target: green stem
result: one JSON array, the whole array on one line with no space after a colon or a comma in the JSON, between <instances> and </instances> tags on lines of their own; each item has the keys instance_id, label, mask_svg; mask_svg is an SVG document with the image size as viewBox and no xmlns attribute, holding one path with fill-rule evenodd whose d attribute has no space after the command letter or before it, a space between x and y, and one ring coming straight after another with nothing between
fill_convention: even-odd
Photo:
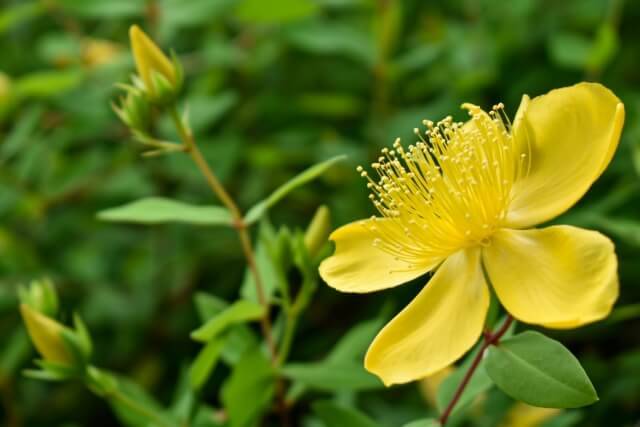
<instances>
[{"instance_id":1,"label":"green stem","mask_svg":"<svg viewBox=\"0 0 640 427\"><path fill-rule=\"evenodd\" d=\"M271 322L269 316L269 303L266 297L264 284L258 268L255 255L243 216L238 206L211 169L198 147L191 131L185 124L175 107L171 107L170 113L180 137L185 147L185 151L189 154L194 162L205 178L211 190L229 210L233 218L234 226L236 230L250 271L254 279L259 304L265 307L265 314L261 319L261 328L273 363L275 366L277 356L275 343L273 337Z\"/></svg>"}]
</instances>

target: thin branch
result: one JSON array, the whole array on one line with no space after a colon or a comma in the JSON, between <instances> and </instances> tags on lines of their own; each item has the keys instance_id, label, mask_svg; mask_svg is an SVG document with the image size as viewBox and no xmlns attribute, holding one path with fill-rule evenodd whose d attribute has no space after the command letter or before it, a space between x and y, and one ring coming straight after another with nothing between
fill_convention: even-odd
<instances>
[{"instance_id":1,"label":"thin branch","mask_svg":"<svg viewBox=\"0 0 640 427\"><path fill-rule=\"evenodd\" d=\"M439 421L442 426L445 426L447 421L453 410L478 367L483 357L485 352L489 346L497 344L502 336L506 333L514 320L511 315L507 315L506 319L500 328L495 333L487 332L484 335L484 340L482 345L472 362L463 379L456 390L455 394L442 414Z\"/></svg>"}]
</instances>

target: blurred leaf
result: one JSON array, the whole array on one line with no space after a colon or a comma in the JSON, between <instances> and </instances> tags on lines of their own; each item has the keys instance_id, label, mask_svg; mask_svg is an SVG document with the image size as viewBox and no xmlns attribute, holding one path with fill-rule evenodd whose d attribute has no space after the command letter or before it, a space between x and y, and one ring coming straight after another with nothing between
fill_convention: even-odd
<instances>
[{"instance_id":1,"label":"blurred leaf","mask_svg":"<svg viewBox=\"0 0 640 427\"><path fill-rule=\"evenodd\" d=\"M431 418L427 419L417 420L404 425L403 427L440 427L441 425L436 419L432 419Z\"/></svg>"},{"instance_id":2,"label":"blurred leaf","mask_svg":"<svg viewBox=\"0 0 640 427\"><path fill-rule=\"evenodd\" d=\"M265 314L264 306L247 300L239 300L230 305L219 314L209 320L202 326L191 333L191 338L198 341L207 342L215 337L227 328L232 325L260 319Z\"/></svg>"},{"instance_id":3,"label":"blurred leaf","mask_svg":"<svg viewBox=\"0 0 640 427\"><path fill-rule=\"evenodd\" d=\"M31 139L36 131L43 113L44 109L41 105L36 104L27 107L17 120L9 134L5 138L0 147L0 161L4 162L20 152Z\"/></svg>"},{"instance_id":4,"label":"blurred leaf","mask_svg":"<svg viewBox=\"0 0 640 427\"><path fill-rule=\"evenodd\" d=\"M221 398L229 418L229 427L249 427L254 426L259 417L267 410L274 395L274 373L270 363L261 351L256 347L246 352L233 369L231 375L224 384L221 391Z\"/></svg>"},{"instance_id":5,"label":"blurred leaf","mask_svg":"<svg viewBox=\"0 0 640 427\"><path fill-rule=\"evenodd\" d=\"M124 424L131 427L148 426L160 427L177 426L177 424L158 402L151 396L140 386L126 377L113 375L106 372L102 371L101 376L102 383L109 383L106 387L106 396L119 420ZM151 422L155 419L160 422ZM115 390L110 388L115 386Z\"/></svg>"},{"instance_id":6,"label":"blurred leaf","mask_svg":"<svg viewBox=\"0 0 640 427\"><path fill-rule=\"evenodd\" d=\"M640 303L635 303L637 304L632 304L621 306L614 308L610 315L609 315L605 321L608 324L613 324L633 319L640 317Z\"/></svg>"},{"instance_id":7,"label":"blurred leaf","mask_svg":"<svg viewBox=\"0 0 640 427\"><path fill-rule=\"evenodd\" d=\"M195 390L201 389L209 377L215 367L225 343L225 339L222 337L216 337L208 342L204 348L199 353L196 358L190 366L189 375L191 387Z\"/></svg>"},{"instance_id":8,"label":"blurred leaf","mask_svg":"<svg viewBox=\"0 0 640 427\"><path fill-rule=\"evenodd\" d=\"M570 427L579 425L578 423L583 420L583 415L578 411L564 411L559 415L554 417L549 420L542 423L539 427Z\"/></svg>"},{"instance_id":9,"label":"blurred leaf","mask_svg":"<svg viewBox=\"0 0 640 427\"><path fill-rule=\"evenodd\" d=\"M218 206L204 206L192 205L182 202L170 199L157 197L149 197L117 207L101 211L97 215L100 220L114 222L127 222L145 224L155 224L171 222L178 222L199 225L232 225L232 218L230 214L225 208Z\"/></svg>"},{"instance_id":10,"label":"blurred leaf","mask_svg":"<svg viewBox=\"0 0 640 427\"><path fill-rule=\"evenodd\" d=\"M370 67L374 65L375 61L375 47L373 39L369 33L360 30L356 27L349 25L338 24L329 22L312 22L290 28L285 33L285 37L293 46L310 53L323 55L332 54L340 54L356 60Z\"/></svg>"},{"instance_id":11,"label":"blurred leaf","mask_svg":"<svg viewBox=\"0 0 640 427\"><path fill-rule=\"evenodd\" d=\"M383 384L378 378L364 370L362 363L348 362L330 362L305 363L294 363L285 365L281 371L284 376L290 379L295 380L311 388L324 391L365 390L370 390L383 388Z\"/></svg>"},{"instance_id":12,"label":"blurred leaf","mask_svg":"<svg viewBox=\"0 0 640 427\"><path fill-rule=\"evenodd\" d=\"M605 23L597 31L587 64L589 69L594 70L601 70L613 59L618 49L618 35L615 28L610 23Z\"/></svg>"},{"instance_id":13,"label":"blurred leaf","mask_svg":"<svg viewBox=\"0 0 640 427\"><path fill-rule=\"evenodd\" d=\"M49 71L41 71L25 75L16 81L14 89L17 94L22 97L31 97L50 98L71 90L75 88L82 82L83 74L80 70L74 70Z\"/></svg>"},{"instance_id":14,"label":"blurred leaf","mask_svg":"<svg viewBox=\"0 0 640 427\"><path fill-rule=\"evenodd\" d=\"M57 0L57 3L67 12L74 15L87 18L108 18L117 19L130 18L140 16L145 12L145 0L113 0L105 1L71 0Z\"/></svg>"},{"instance_id":15,"label":"blurred leaf","mask_svg":"<svg viewBox=\"0 0 640 427\"><path fill-rule=\"evenodd\" d=\"M318 7L315 2L308 0L272 0L267 3L261 0L241 0L236 8L235 15L240 22L248 24L279 24L304 19L315 15L318 11Z\"/></svg>"},{"instance_id":16,"label":"blurred leaf","mask_svg":"<svg viewBox=\"0 0 640 427\"><path fill-rule=\"evenodd\" d=\"M163 25L174 26L192 26L206 24L210 24L214 20L229 10L237 0L218 0L214 1L208 0L190 0L186 2L182 0L162 0L159 7L162 11Z\"/></svg>"},{"instance_id":17,"label":"blurred leaf","mask_svg":"<svg viewBox=\"0 0 640 427\"><path fill-rule=\"evenodd\" d=\"M383 310L383 314L375 318L358 324L349 330L333 347L326 360L329 362L335 362L361 360L364 356L366 350L376 335L384 325L386 316L384 314L386 310Z\"/></svg>"},{"instance_id":18,"label":"blurred leaf","mask_svg":"<svg viewBox=\"0 0 640 427\"><path fill-rule=\"evenodd\" d=\"M271 207L277 203L282 199L290 192L316 178L322 174L332 166L346 158L347 156L339 155L317 164L307 169L294 177L278 188L269 196L249 209L245 216L246 223L251 224L263 216L267 211Z\"/></svg>"},{"instance_id":19,"label":"blurred leaf","mask_svg":"<svg viewBox=\"0 0 640 427\"><path fill-rule=\"evenodd\" d=\"M11 377L20 367L32 352L31 342L23 328L15 330L3 344L3 348L0 351L0 383L5 378Z\"/></svg>"},{"instance_id":20,"label":"blurred leaf","mask_svg":"<svg viewBox=\"0 0 640 427\"><path fill-rule=\"evenodd\" d=\"M328 427L379 427L381 426L365 415L355 409L342 406L330 401L317 401L312 404L313 411L324 423Z\"/></svg>"},{"instance_id":21,"label":"blurred leaf","mask_svg":"<svg viewBox=\"0 0 640 427\"><path fill-rule=\"evenodd\" d=\"M197 292L194 297L194 301L197 313L201 322L204 323L224 310L229 304L224 300L212 294L203 292Z\"/></svg>"},{"instance_id":22,"label":"blurred leaf","mask_svg":"<svg viewBox=\"0 0 640 427\"><path fill-rule=\"evenodd\" d=\"M20 1L22 2L7 6L5 5L0 12L0 35L13 27L22 23L25 21L33 18L44 12L46 4L41 1Z\"/></svg>"},{"instance_id":23,"label":"blurred leaf","mask_svg":"<svg viewBox=\"0 0 640 427\"><path fill-rule=\"evenodd\" d=\"M489 347L486 358L486 371L499 388L513 398L535 406L563 408L581 407L597 401L598 397L587 375L577 359L560 343L537 332L528 331L500 341L499 345Z\"/></svg>"},{"instance_id":24,"label":"blurred leaf","mask_svg":"<svg viewBox=\"0 0 640 427\"><path fill-rule=\"evenodd\" d=\"M332 117L345 119L360 114L364 106L359 98L344 94L337 94L319 93L315 94L309 93L300 96L296 103L300 106L301 110L309 114L327 117Z\"/></svg>"},{"instance_id":25,"label":"blurred leaf","mask_svg":"<svg viewBox=\"0 0 640 427\"><path fill-rule=\"evenodd\" d=\"M203 131L208 127L216 123L237 103L238 99L237 94L231 91L227 91L213 96L196 95L189 98L187 106L192 131L197 134Z\"/></svg>"},{"instance_id":26,"label":"blurred leaf","mask_svg":"<svg viewBox=\"0 0 640 427\"><path fill-rule=\"evenodd\" d=\"M579 34L562 32L553 34L549 41L549 50L552 58L558 65L569 68L582 69L586 68L589 58L591 50L591 41L587 38Z\"/></svg>"}]
</instances>

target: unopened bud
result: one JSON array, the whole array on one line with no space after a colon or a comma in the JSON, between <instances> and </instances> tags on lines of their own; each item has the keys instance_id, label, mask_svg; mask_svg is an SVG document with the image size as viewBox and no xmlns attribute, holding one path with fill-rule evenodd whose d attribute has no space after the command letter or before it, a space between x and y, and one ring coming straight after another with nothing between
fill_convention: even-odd
<instances>
[{"instance_id":1,"label":"unopened bud","mask_svg":"<svg viewBox=\"0 0 640 427\"><path fill-rule=\"evenodd\" d=\"M35 310L47 316L56 317L58 310L58 299L57 294L52 282L48 279L44 279L40 280L35 280L30 283L29 287L20 286L18 289L19 298L21 303L26 304L33 308Z\"/></svg>"},{"instance_id":2,"label":"unopened bud","mask_svg":"<svg viewBox=\"0 0 640 427\"><path fill-rule=\"evenodd\" d=\"M37 311L27 304L24 303L20 305L20 310L27 330L35 347L45 360L65 365L71 365L75 364L76 360L70 349L64 340L63 335L64 331L72 332L72 331L54 320Z\"/></svg>"},{"instance_id":3,"label":"unopened bud","mask_svg":"<svg viewBox=\"0 0 640 427\"><path fill-rule=\"evenodd\" d=\"M129 86L125 86L126 94L120 100L120 105L113 105L113 109L120 118L132 131L136 131L144 133L148 131L151 115L151 107L147 98L142 90Z\"/></svg>"},{"instance_id":4,"label":"unopened bud","mask_svg":"<svg viewBox=\"0 0 640 427\"><path fill-rule=\"evenodd\" d=\"M182 84L182 69L176 59L170 60L150 38L137 26L133 25L130 29L130 39L137 70L140 78L144 84L146 91L151 99L158 102L167 102L175 98Z\"/></svg>"},{"instance_id":5,"label":"unopened bud","mask_svg":"<svg viewBox=\"0 0 640 427\"><path fill-rule=\"evenodd\" d=\"M44 360L76 369L84 369L92 351L91 340L87 329L78 315L74 316L74 328L67 327L56 321L55 317L58 311L58 298L52 282L48 280L32 281L29 287L20 287L18 291L20 302L20 310L25 326L33 344Z\"/></svg>"},{"instance_id":6,"label":"unopened bud","mask_svg":"<svg viewBox=\"0 0 640 427\"><path fill-rule=\"evenodd\" d=\"M330 212L327 206L323 205L318 208L311 221L305 233L304 242L310 257L313 258L317 255L328 240L331 230L331 223Z\"/></svg>"}]
</instances>

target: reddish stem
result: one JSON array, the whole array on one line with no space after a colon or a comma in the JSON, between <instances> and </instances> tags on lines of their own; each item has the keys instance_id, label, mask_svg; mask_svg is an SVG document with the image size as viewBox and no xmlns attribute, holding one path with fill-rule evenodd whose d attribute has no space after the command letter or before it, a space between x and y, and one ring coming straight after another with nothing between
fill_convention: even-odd
<instances>
[{"instance_id":1,"label":"reddish stem","mask_svg":"<svg viewBox=\"0 0 640 427\"><path fill-rule=\"evenodd\" d=\"M511 315L507 315L506 319L502 325L497 331L493 333L489 331L485 332L483 344L473 360L463 379L456 390L455 394L442 414L439 421L442 426L445 426L448 419L457 403L461 397L465 389L479 365L483 357L486 350L490 345L494 345L498 343L500 339L507 331L511 325L514 319Z\"/></svg>"}]
</instances>

